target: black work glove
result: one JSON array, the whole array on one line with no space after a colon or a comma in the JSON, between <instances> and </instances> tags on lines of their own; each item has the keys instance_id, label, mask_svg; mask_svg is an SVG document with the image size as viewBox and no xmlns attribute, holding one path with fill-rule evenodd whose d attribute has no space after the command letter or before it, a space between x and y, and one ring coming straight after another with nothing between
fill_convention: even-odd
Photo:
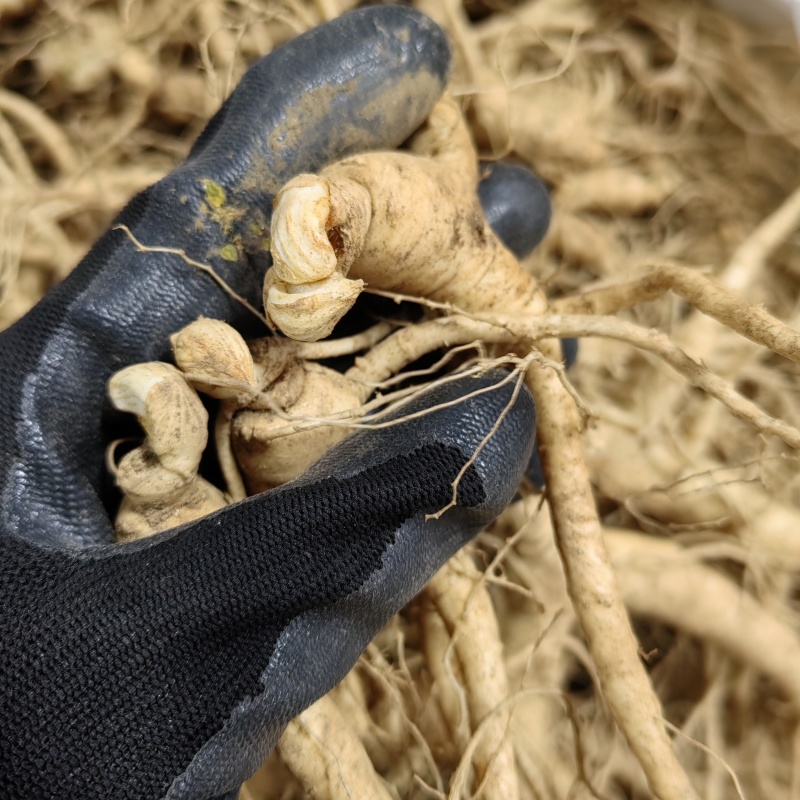
<instances>
[{"instance_id":1,"label":"black work glove","mask_svg":"<svg viewBox=\"0 0 800 800\"><path fill-rule=\"evenodd\" d=\"M103 451L110 435L105 386L110 375L124 365L166 357L169 335L202 314L226 320L247 332L249 314L206 275L176 255L138 252L125 232L112 227L64 282L0 339L0 798L162 799L232 798L277 741L286 722L339 682L378 629L417 592L444 561L496 515L511 498L531 451L533 403L524 391L459 482L458 505L436 520L424 517L450 502L452 482L510 400L509 385L385 430L359 433L341 443L299 480L148 540L115 546L104 500ZM395 147L423 121L443 87L450 59L442 33L430 21L408 8L382 6L353 13L296 39L255 65L204 131L184 165L133 200L118 218L143 244L175 247L212 266L240 294L256 304L269 258L266 248L272 196L288 178L357 150ZM427 396L416 408L431 407L497 381L497 374L447 385Z\"/></svg>"}]
</instances>

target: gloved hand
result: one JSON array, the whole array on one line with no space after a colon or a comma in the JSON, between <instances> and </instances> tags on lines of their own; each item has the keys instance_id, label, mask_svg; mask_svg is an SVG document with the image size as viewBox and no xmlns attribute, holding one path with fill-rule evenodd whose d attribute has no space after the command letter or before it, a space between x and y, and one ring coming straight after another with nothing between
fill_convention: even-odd
<instances>
[{"instance_id":1,"label":"gloved hand","mask_svg":"<svg viewBox=\"0 0 800 800\"><path fill-rule=\"evenodd\" d=\"M339 682L378 629L417 592L444 561L496 515L511 498L531 451L533 403L524 391L459 483L459 504L438 519L424 519L450 501L451 483L509 401L508 386L388 429L352 435L294 483L239 503L189 525L140 542L115 546L104 500L103 452L114 421L104 394L108 376L127 364L166 357L169 334L201 315L227 320L245 332L252 323L247 312L206 275L175 254L138 252L124 231L111 227L74 272L0 339L0 798L182 798L232 798L277 741L286 722ZM202 135L184 165L133 200L117 218L144 244L181 248L191 258L209 263L235 290L255 304L269 260L267 241L272 196L287 179L352 151L398 145L425 118L443 87L450 57L442 34L430 21L410 9L386 6L358 11L300 37L254 65ZM449 401L498 379L490 374L479 381L457 382L428 395L417 408Z\"/></svg>"}]
</instances>

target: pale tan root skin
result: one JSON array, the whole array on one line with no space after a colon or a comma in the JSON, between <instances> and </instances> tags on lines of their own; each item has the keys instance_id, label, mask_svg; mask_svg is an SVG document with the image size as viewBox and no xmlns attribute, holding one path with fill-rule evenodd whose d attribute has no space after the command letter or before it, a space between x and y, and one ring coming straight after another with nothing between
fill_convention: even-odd
<instances>
[{"instance_id":1,"label":"pale tan root skin","mask_svg":"<svg viewBox=\"0 0 800 800\"><path fill-rule=\"evenodd\" d=\"M469 738L469 716L464 695L460 664L457 659L452 658L450 649L451 637L444 620L433 604L427 603L422 613L420 623L423 641L422 645L427 667L430 673L432 684L429 700L423 718L426 734L434 742L442 760L448 762L457 761Z\"/></svg>"},{"instance_id":2,"label":"pale tan root skin","mask_svg":"<svg viewBox=\"0 0 800 800\"><path fill-rule=\"evenodd\" d=\"M405 659L405 643L394 640L399 647L395 660L390 658L376 641L367 647L357 666L333 692L332 696L353 730L358 734L376 769L398 795L398 786L414 781L427 783L432 789L443 792L444 786L440 772L441 744L452 748L452 744L439 728L434 732L428 724L423 727L421 718L415 722L411 716L423 703ZM343 702L346 689L357 682L362 689L361 702ZM396 753L407 753L407 759L397 760ZM388 634L397 622L396 618L384 632Z\"/></svg>"},{"instance_id":3,"label":"pale tan root skin","mask_svg":"<svg viewBox=\"0 0 800 800\"><path fill-rule=\"evenodd\" d=\"M352 800L356 798L374 798L378 800L393 800L391 796L377 775L361 742L349 727L333 701L327 695L302 713L288 725L278 745L278 750L283 761L299 781L310 797L322 800Z\"/></svg>"},{"instance_id":4,"label":"pale tan root skin","mask_svg":"<svg viewBox=\"0 0 800 800\"><path fill-rule=\"evenodd\" d=\"M409 344L413 339L419 337L419 351L423 352L430 347L430 338L426 343L422 343L425 338L425 325L400 331L386 341L379 347L386 354L390 355L389 362L392 361L392 352L398 362L409 358L410 354L415 352L414 346ZM481 325L472 320L464 320L460 321L452 319L427 324L429 328L437 327L440 332L449 332L454 339L461 340L474 337L480 333ZM360 370L374 379L380 372L380 368L370 366L373 362L368 355L357 364L356 371ZM495 337L502 338L508 336L508 331L504 330L499 333L495 327ZM494 338L484 331L482 335L488 340ZM663 731L663 727L659 726L664 740L669 744ZM658 725L659 717L655 715L654 719ZM616 654L611 660L616 664ZM665 793L663 796L677 796ZM444 333L445 339L448 333ZM541 321L546 324L546 320Z\"/></svg>"},{"instance_id":5,"label":"pale tan root skin","mask_svg":"<svg viewBox=\"0 0 800 800\"><path fill-rule=\"evenodd\" d=\"M109 382L109 394L116 407L136 414L147 435L144 444L125 455L116 470L116 482L125 495L115 523L117 539L122 540L143 537L203 516L226 505L224 498L217 489L196 474L207 442L207 414L199 398L179 371L167 364L149 363L129 367L115 374Z\"/></svg>"},{"instance_id":6,"label":"pale tan root skin","mask_svg":"<svg viewBox=\"0 0 800 800\"><path fill-rule=\"evenodd\" d=\"M237 502L246 498L247 492L239 466L233 452L232 441L232 425L233 419L238 409L237 405L229 401L222 401L218 410L214 428L214 436L217 458L226 486L227 494L230 502Z\"/></svg>"},{"instance_id":7,"label":"pale tan root skin","mask_svg":"<svg viewBox=\"0 0 800 800\"><path fill-rule=\"evenodd\" d=\"M510 708L498 713L491 713L508 698L508 685L498 624L488 589L468 553L461 550L432 579L425 591L447 626L463 678L470 724L473 731L485 720L487 726L474 752L473 760L476 776L475 793L480 789L487 800L511 800L520 796L510 726Z\"/></svg>"},{"instance_id":8,"label":"pale tan root skin","mask_svg":"<svg viewBox=\"0 0 800 800\"><path fill-rule=\"evenodd\" d=\"M638 643L630 625L603 540L580 436L581 425L577 409L553 372L534 368L528 372L528 382L537 404L537 434L559 552L564 566L568 592L586 638L602 692L630 746L643 768L653 792L663 800L687 800L697 796L675 755L663 721L661 708L638 654ZM549 355L558 357L551 345Z\"/></svg>"},{"instance_id":9,"label":"pale tan root skin","mask_svg":"<svg viewBox=\"0 0 800 800\"><path fill-rule=\"evenodd\" d=\"M721 570L704 562L708 558L728 558L723 548L717 553L699 543L685 547L669 539L626 530L603 527L604 535L627 610L638 620L659 621L688 635L681 636L682 646L702 653L706 672L713 674L708 691L687 718L677 711L683 734L703 739L714 751L707 756L715 761L732 757L741 743L731 743L724 734L717 745L708 732L709 725L726 725L731 709L715 709L708 693L722 689L721 703L736 702L735 683L757 687L775 702L790 721L796 713L800 652L791 620L780 620L766 597L756 597ZM538 500L532 496L507 509L500 521L498 544L524 524L526 529L512 558L514 572L519 567L530 571L524 585L534 586L550 614L533 611L527 616L500 603L497 615L506 622L502 641L513 653L516 641L530 643L536 636L523 628L530 625L546 625L551 613L562 605L561 571L554 575L555 550L552 544L552 531L541 514L532 516ZM521 772L536 773L540 767L548 780L561 768L568 768L563 790L544 792L544 796L571 796L570 783L576 772L570 761L556 754L557 743L566 744L555 725L548 727L548 713L560 705L557 696L549 700L545 693L519 703L514 718L537 743L527 748L529 756L549 751L541 765L519 758ZM519 669L538 687L563 686L568 672L556 662L568 651L563 621L572 626L572 614L565 612L532 650L506 661L513 687L520 678ZM587 742L587 776L599 797L611 792L607 778L631 768L600 748L610 735L599 722L605 716L596 704L599 698L586 701L593 720ZM681 738L676 743L681 753L696 770L704 761L693 745ZM705 681L709 678L684 673L693 666L678 654L679 646L666 659L678 657L676 678ZM654 668L651 658L644 655L654 678L668 695L670 683L664 684L663 664ZM715 668L720 659L729 659L733 665L731 681L726 684ZM723 791L717 796L730 797L734 777L723 768L719 780ZM793 707L782 704L780 694L790 701ZM670 708L676 712L674 695ZM544 587L552 576L553 585ZM680 694L682 706L687 695Z\"/></svg>"},{"instance_id":10,"label":"pale tan root skin","mask_svg":"<svg viewBox=\"0 0 800 800\"><path fill-rule=\"evenodd\" d=\"M736 391L732 385L692 359L672 342L667 335L654 329L645 329L623 320L605 317L581 315L546 315L521 320L517 315L486 313L480 319L452 316L400 330L388 337L369 353L359 358L347 375L355 380L374 380L379 376L385 375L390 367L400 366L438 347L456 345L478 340L487 342L508 343L554 337L605 337L622 341L656 355L687 380L721 402L736 416L747 421L762 432L776 435L792 447L800 448L800 430L766 413ZM737 306L746 311L749 305L737 299ZM794 338L800 342L800 334L793 332Z\"/></svg>"},{"instance_id":11,"label":"pale tan root skin","mask_svg":"<svg viewBox=\"0 0 800 800\"><path fill-rule=\"evenodd\" d=\"M178 370L169 365L156 362L132 365L114 374L109 381L109 396L117 409L135 413L147 436L149 447L166 469L188 478L195 474L207 442L207 414L199 398Z\"/></svg>"},{"instance_id":12,"label":"pale tan root skin","mask_svg":"<svg viewBox=\"0 0 800 800\"><path fill-rule=\"evenodd\" d=\"M796 711L800 711L800 643L794 630L771 614L750 595L720 572L700 562L690 549L683 550L673 542L645 536L632 531L608 529L606 535L622 593L632 613L663 620L705 641L712 642L741 662L750 665L773 680L789 698Z\"/></svg>"},{"instance_id":13,"label":"pale tan root skin","mask_svg":"<svg viewBox=\"0 0 800 800\"><path fill-rule=\"evenodd\" d=\"M231 401L240 406L245 406L252 400L258 389L255 374L255 367L250 350L241 335L227 323L218 320L201 317L170 337L171 344L177 365L196 389L220 400Z\"/></svg>"},{"instance_id":14,"label":"pale tan root skin","mask_svg":"<svg viewBox=\"0 0 800 800\"><path fill-rule=\"evenodd\" d=\"M150 501L146 503L138 503L127 496L123 500L115 520L115 534L117 541L124 541L145 538L161 531L167 530L203 517L227 505L227 500L219 490L200 476L196 476L179 495L160 502Z\"/></svg>"},{"instance_id":15,"label":"pale tan root skin","mask_svg":"<svg viewBox=\"0 0 800 800\"><path fill-rule=\"evenodd\" d=\"M273 431L285 425L284 413L321 418L355 410L367 399L370 389L310 360L314 358L327 358L353 353L376 344L393 329L389 323L379 323L363 333L341 339L300 346L290 342L260 343L246 353L252 364L247 395L233 390L243 382L240 374L229 366L223 377L229 376L234 386L214 384L211 388L214 396L234 399L222 399L215 427L215 439L218 458L231 501L243 499L247 494L240 468L244 471L251 492L258 492L281 484L299 475L348 432L345 427L322 426L307 434L275 441ZM237 361L244 361L237 350Z\"/></svg>"},{"instance_id":16,"label":"pale tan root skin","mask_svg":"<svg viewBox=\"0 0 800 800\"><path fill-rule=\"evenodd\" d=\"M380 378L386 369L386 364L396 363L393 370L398 368L416 352L423 352L442 344L442 331L449 331L451 339L464 340L481 336L487 340L509 338L509 328L513 329L515 320L511 318L504 320L506 327L493 326L494 332L487 331L487 325L467 319L461 321L450 319L424 325L399 331L376 347L387 357L382 368L380 358L367 356L360 360L350 377L354 379L358 373L365 379ZM530 328L539 327L538 334L546 333L571 332L568 325L582 325L584 332L599 334L598 325L607 325L603 332L607 335L616 335L625 340L631 340L640 345L657 332L637 332L626 331L624 336L610 324L614 321L580 318L539 318L528 326L519 326L526 330L520 332L520 338L534 335ZM598 672L603 686L602 669L598 663ZM418 343L414 345L414 338L418 337ZM439 332L426 335L425 331L434 332ZM678 795L663 794L664 797ZM364 397L361 391L359 398ZM609 697L610 705L614 706Z\"/></svg>"},{"instance_id":17,"label":"pale tan root skin","mask_svg":"<svg viewBox=\"0 0 800 800\"><path fill-rule=\"evenodd\" d=\"M800 336L797 331L769 314L763 307L749 304L696 271L685 267L658 266L640 279L554 301L550 305L550 310L557 313L574 314L609 314L660 297L670 289L703 313L715 319L749 339L795 362L800 364Z\"/></svg>"},{"instance_id":18,"label":"pale tan root skin","mask_svg":"<svg viewBox=\"0 0 800 800\"><path fill-rule=\"evenodd\" d=\"M256 409L244 409L234 417L232 425L233 450L242 469L250 493L257 493L284 483L300 474L323 455L330 447L350 433L347 427L326 426L276 439L271 436L272 431L287 424L278 414ZM322 418L357 408L363 403L364 389L335 371L312 362L301 361L293 368L294 378L288 378L269 389L265 394L273 396L277 408L290 411L294 414ZM282 396L281 390L285 387L288 391Z\"/></svg>"},{"instance_id":19,"label":"pale tan root skin","mask_svg":"<svg viewBox=\"0 0 800 800\"><path fill-rule=\"evenodd\" d=\"M537 392L541 440L544 445L550 432L554 437L558 466L548 468L556 475L567 477L568 485L573 481L586 487L584 517L575 498L576 485L563 486L564 481L549 479L555 521L573 540L560 543L573 602L586 631L601 687L637 755L642 762L651 784L660 797L691 797L693 792L674 757L661 718L661 712L638 656L635 639L629 626L614 583L614 577L604 550L578 438L579 422L572 400L566 396L560 383L552 376L549 387L540 387ZM464 340L477 334L478 326L471 320L450 320L440 322L439 335L445 338L448 326L451 335ZM402 347L389 339L384 345L388 352L409 352L414 333L419 332L421 340L425 340L424 328L432 339L437 335L433 323L414 330L401 331L394 335L406 337ZM561 393L552 399L557 411L552 418L562 424L572 422L572 434L567 434L556 425L548 425L543 410L548 409L549 392ZM529 377L536 391L536 380L547 373L532 370ZM626 665L619 654L623 652L633 654ZM681 354L692 367L690 372L703 369ZM574 443L579 451L569 456L569 445ZM564 509L560 519L557 509ZM620 643L621 635L629 641ZM683 359L672 359L673 365ZM566 406L558 406L559 398ZM356 367L370 366L364 362ZM568 405L572 414L565 413ZM560 497L552 492L563 492ZM654 702L647 703L648 695Z\"/></svg>"},{"instance_id":20,"label":"pale tan root skin","mask_svg":"<svg viewBox=\"0 0 800 800\"><path fill-rule=\"evenodd\" d=\"M170 337L176 363L196 389L221 401L214 427L214 435L217 457L226 485L229 501L236 502L246 497L246 490L231 447L231 423L237 409L248 405L258 392L255 364L249 347L237 331L222 321L201 317Z\"/></svg>"},{"instance_id":21,"label":"pale tan root skin","mask_svg":"<svg viewBox=\"0 0 800 800\"><path fill-rule=\"evenodd\" d=\"M569 313L609 313L652 298L669 289L690 303L695 310L671 332L676 344L685 349L698 361L704 362L723 376L744 375L748 362L753 360L762 352L742 339L729 336L731 331L774 350L785 357L796 361L800 346L796 331L765 312L761 306L751 303L745 308L741 297L760 296L762 283L769 277L768 257L795 231L800 220L800 189L795 189L776 209L760 222L736 249L724 267L710 280L695 270L671 265L655 265L649 273L638 280L554 302L551 309ZM686 386L674 384L665 386L656 422L666 422L680 414L687 407L688 393ZM700 429L708 425L714 413L712 405L706 404L695 414L696 440L702 441L708 438ZM721 322L725 327L714 325L709 317ZM720 352L724 354L721 365L717 363Z\"/></svg>"},{"instance_id":22,"label":"pale tan root skin","mask_svg":"<svg viewBox=\"0 0 800 800\"><path fill-rule=\"evenodd\" d=\"M546 303L534 279L522 271L488 226L476 195L477 173L476 156L460 112L451 99L445 97L434 110L425 130L419 134L413 146L415 153L377 153L352 157L330 166L317 178L303 174L286 185L277 199L273 221L272 253L276 263L265 284L265 306L269 317L287 333L305 342L324 337L353 302L340 280L361 281L371 286L448 301L471 312L499 305L541 314ZM321 307L331 293L330 320L325 320Z\"/></svg>"}]
</instances>

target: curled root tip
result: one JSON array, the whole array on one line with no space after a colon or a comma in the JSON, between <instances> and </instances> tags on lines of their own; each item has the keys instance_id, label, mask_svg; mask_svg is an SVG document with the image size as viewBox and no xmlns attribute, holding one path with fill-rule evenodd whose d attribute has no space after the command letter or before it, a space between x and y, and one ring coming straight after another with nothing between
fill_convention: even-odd
<instances>
[{"instance_id":1,"label":"curled root tip","mask_svg":"<svg viewBox=\"0 0 800 800\"><path fill-rule=\"evenodd\" d=\"M269 317L282 332L293 339L305 342L314 342L329 336L336 324L353 305L363 288L364 281L348 279L337 273L317 282L299 287L281 281L269 272L265 283L264 300L265 308Z\"/></svg>"},{"instance_id":2,"label":"curled root tip","mask_svg":"<svg viewBox=\"0 0 800 800\"><path fill-rule=\"evenodd\" d=\"M327 234L327 225L331 210L331 201L327 182L322 178L311 175L300 175L285 186L275 199L272 223L272 238L271 249L275 271L280 280L292 284L310 283L328 278L337 267L337 256Z\"/></svg>"}]
</instances>

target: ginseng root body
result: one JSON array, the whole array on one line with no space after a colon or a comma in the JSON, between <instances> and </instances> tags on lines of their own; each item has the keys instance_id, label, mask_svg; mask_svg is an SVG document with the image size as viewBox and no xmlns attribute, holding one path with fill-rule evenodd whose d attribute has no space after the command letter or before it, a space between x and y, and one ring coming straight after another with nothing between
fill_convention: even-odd
<instances>
[{"instance_id":1,"label":"ginseng root body","mask_svg":"<svg viewBox=\"0 0 800 800\"><path fill-rule=\"evenodd\" d=\"M272 230L273 267L268 274L263 295L268 316L288 336L306 342L327 337L364 287L424 297L470 312L513 309L536 315L545 311L545 300L535 280L525 272L488 225L475 190L478 180L477 158L461 114L454 102L446 98L436 106L424 130L413 140L410 153L372 153L348 158L325 169L319 176L301 175L284 186L275 201Z\"/></svg>"}]
</instances>

